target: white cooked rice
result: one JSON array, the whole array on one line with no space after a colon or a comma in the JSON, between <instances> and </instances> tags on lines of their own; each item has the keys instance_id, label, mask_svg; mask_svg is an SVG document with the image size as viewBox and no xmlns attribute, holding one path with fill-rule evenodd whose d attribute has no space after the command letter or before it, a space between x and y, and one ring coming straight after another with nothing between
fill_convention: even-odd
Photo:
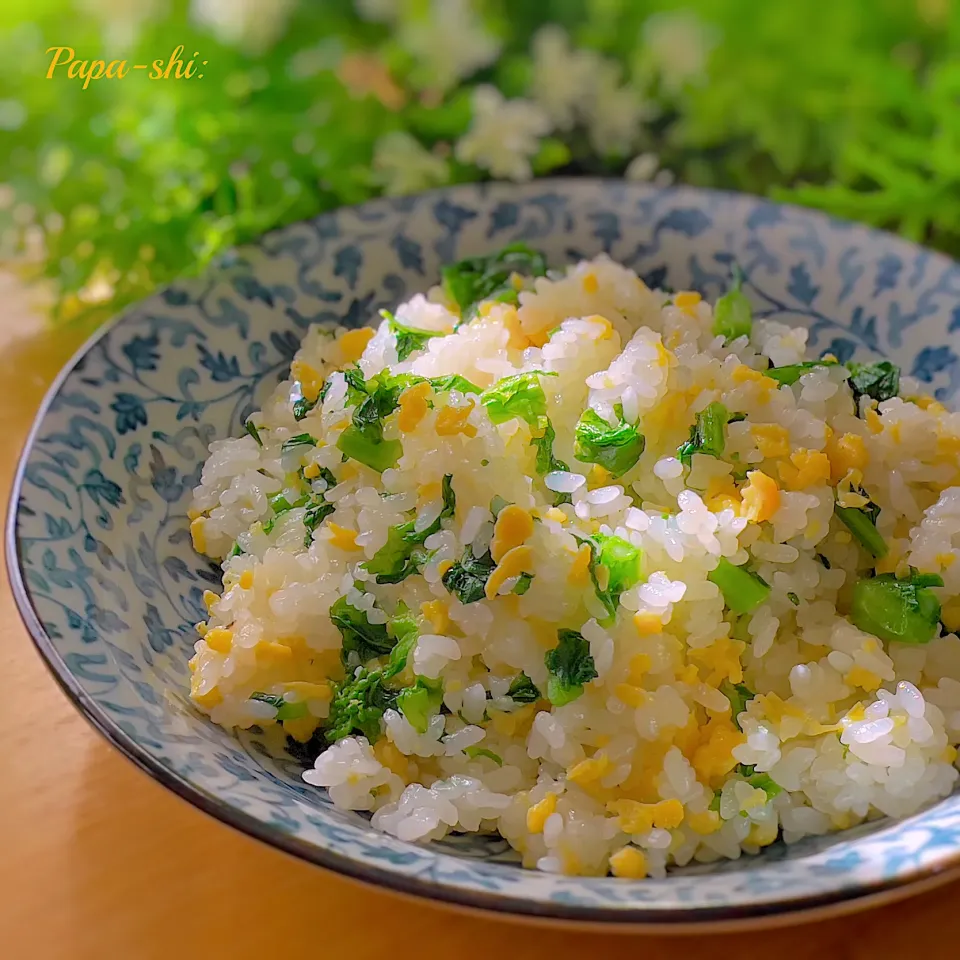
<instances>
[{"instance_id":1,"label":"white cooked rice","mask_svg":"<svg viewBox=\"0 0 960 960\"><path fill-rule=\"evenodd\" d=\"M730 858L883 815L904 816L953 789L960 732L960 638L941 627L926 645L883 643L848 619L851 585L874 571L940 573L946 626L960 626L960 522L960 420L903 378L900 396L854 411L844 366L816 367L782 388L760 371L803 360L807 331L761 320L730 346L713 333L713 308L692 294L671 297L649 290L633 272L602 257L527 284L517 306L492 304L463 326L436 289L397 308L398 321L437 334L402 362L386 320L373 336L316 328L307 333L291 373L253 420L259 434L214 442L195 495L192 528L196 549L223 560L223 594L211 594L192 663L192 698L214 721L229 728L276 725L277 706L257 692L306 706L281 726L293 738L318 743L331 707L331 688L344 679L340 637L328 610L342 596L373 625L390 622L402 602L418 618L419 638L396 684L412 685L415 675L441 682L443 706L419 732L395 704L384 712L374 744L356 731L323 750L303 777L345 808L373 811L373 825L408 841L437 839L450 831L499 831L533 868L582 875L661 876L667 865ZM539 475L529 425L518 417L496 425L472 393L428 391L429 405L410 402L384 420L384 439L401 441L402 457L381 473L343 456L335 443L354 413L341 369L355 361L367 379L385 370L433 378L457 373L482 389L518 372L538 371L556 436L552 453L565 464ZM498 595L463 604L443 583L443 572L466 551L481 558L495 537L493 499L518 506L536 520L525 542L530 588L516 596L520 570L510 572ZM521 670L543 694L550 679L544 655L558 643L558 628L582 633L597 675L571 703L517 703L507 692ZM606 420L638 424L647 444L636 465L619 478L575 459L575 425L588 405ZM577 538L613 533L642 551L643 578L623 591L612 623L583 561ZM387 541L389 528L412 520L418 533L438 524L443 476L451 476L457 507L426 540L423 568L397 584L381 584L363 567ZM722 558L749 566L772 587L767 602L736 626L709 574ZM834 516L835 497L852 486L868 490L890 553L876 563ZM697 415L714 400L747 417L728 425L722 458L696 454L688 467L677 456ZM280 493L293 505L305 494L329 501L333 511L308 535L301 505L275 515L270 500ZM737 718L720 686L741 682L755 694ZM324 400L297 422L292 404L303 395L312 398L327 383ZM759 503L745 470L769 478ZM305 432L319 442L282 450L283 441Z\"/></svg>"}]
</instances>

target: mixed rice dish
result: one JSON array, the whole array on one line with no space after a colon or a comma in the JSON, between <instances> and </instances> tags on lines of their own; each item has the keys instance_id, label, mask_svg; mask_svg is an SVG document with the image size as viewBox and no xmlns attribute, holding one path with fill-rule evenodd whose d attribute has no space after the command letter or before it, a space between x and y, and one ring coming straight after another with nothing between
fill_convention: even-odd
<instances>
[{"instance_id":1,"label":"mixed rice dish","mask_svg":"<svg viewBox=\"0 0 960 960\"><path fill-rule=\"evenodd\" d=\"M956 784L960 715L960 415L948 411L890 363L857 364L805 357L807 331L754 316L738 282L712 306L695 293L651 291L632 271L604 257L549 272L540 254L519 244L444 268L442 285L384 314L377 329L312 328L282 382L240 437L213 442L189 516L195 549L222 562L224 591L205 595L209 612L190 662L192 702L225 729L259 727L309 762L302 776L344 809L372 812L372 826L407 841L428 841L452 832L500 834L532 869L579 875L662 876L669 865L729 858L886 816L902 817L949 793Z\"/></svg>"}]
</instances>

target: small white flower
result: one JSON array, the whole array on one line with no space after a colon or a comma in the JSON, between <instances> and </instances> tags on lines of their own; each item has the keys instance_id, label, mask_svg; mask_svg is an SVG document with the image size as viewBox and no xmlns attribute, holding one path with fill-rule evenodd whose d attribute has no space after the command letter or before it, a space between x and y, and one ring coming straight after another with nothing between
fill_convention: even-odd
<instances>
[{"instance_id":1,"label":"small white flower","mask_svg":"<svg viewBox=\"0 0 960 960\"><path fill-rule=\"evenodd\" d=\"M373 22L389 23L398 20L400 13L400 0L354 0L354 6L361 19Z\"/></svg>"},{"instance_id":2,"label":"small white flower","mask_svg":"<svg viewBox=\"0 0 960 960\"><path fill-rule=\"evenodd\" d=\"M447 162L426 150L414 137L404 131L393 131L380 137L375 144L372 166L375 176L386 195L395 196L413 193L445 183L449 177L449 168Z\"/></svg>"},{"instance_id":3,"label":"small white flower","mask_svg":"<svg viewBox=\"0 0 960 960\"><path fill-rule=\"evenodd\" d=\"M708 56L718 41L717 31L701 21L693 12L683 10L656 14L648 18L643 25L644 51L666 92L673 94L679 93L685 85L704 81Z\"/></svg>"},{"instance_id":4,"label":"small white flower","mask_svg":"<svg viewBox=\"0 0 960 960\"><path fill-rule=\"evenodd\" d=\"M651 104L645 101L637 90L629 85L620 86L620 67L609 61L603 63L596 74L589 113L589 136L592 147L602 156L612 154L628 154L636 143L641 123L651 118L654 109Z\"/></svg>"},{"instance_id":5,"label":"small white flower","mask_svg":"<svg viewBox=\"0 0 960 960\"><path fill-rule=\"evenodd\" d=\"M578 119L586 119L593 82L601 63L600 57L593 51L571 49L566 32L559 25L549 24L539 30L533 40L533 74L529 92L542 107L558 129L569 130Z\"/></svg>"},{"instance_id":6,"label":"small white flower","mask_svg":"<svg viewBox=\"0 0 960 960\"><path fill-rule=\"evenodd\" d=\"M190 11L191 17L198 24L209 29L223 43L258 52L268 49L283 34L296 0L192 0Z\"/></svg>"},{"instance_id":7,"label":"small white flower","mask_svg":"<svg viewBox=\"0 0 960 960\"><path fill-rule=\"evenodd\" d=\"M458 80L493 62L499 54L500 42L487 31L467 0L433 0L429 15L401 24L398 36L399 45L416 60L421 74L426 79L425 86L444 91L455 85Z\"/></svg>"},{"instance_id":8,"label":"small white flower","mask_svg":"<svg viewBox=\"0 0 960 960\"><path fill-rule=\"evenodd\" d=\"M653 153L646 152L640 154L633 159L627 167L623 176L628 180L642 182L651 180L657 172L659 167L659 157Z\"/></svg>"},{"instance_id":9,"label":"small white flower","mask_svg":"<svg viewBox=\"0 0 960 960\"><path fill-rule=\"evenodd\" d=\"M470 128L456 145L456 157L463 162L474 164L489 171L493 176L519 181L531 179L532 172L529 160L539 149L539 138L549 132L551 125L546 113L535 103L522 99L506 100L493 86L483 85L475 89L473 99L473 120Z\"/></svg>"}]
</instances>

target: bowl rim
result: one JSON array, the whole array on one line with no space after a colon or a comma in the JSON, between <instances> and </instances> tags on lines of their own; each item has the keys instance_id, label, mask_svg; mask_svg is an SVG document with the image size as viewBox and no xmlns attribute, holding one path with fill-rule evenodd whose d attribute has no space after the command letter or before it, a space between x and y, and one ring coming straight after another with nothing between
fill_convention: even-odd
<instances>
[{"instance_id":1,"label":"bowl rim","mask_svg":"<svg viewBox=\"0 0 960 960\"><path fill-rule=\"evenodd\" d=\"M329 850L266 823L236 807L163 764L150 751L124 732L79 684L42 625L26 587L17 536L17 520L26 468L40 429L65 382L96 344L130 315L137 303L121 309L84 341L58 373L43 396L22 446L12 480L4 525L4 543L8 581L19 614L38 654L67 698L98 733L144 773L205 814L238 831L284 853L356 881L408 897L439 902L465 910L502 914L506 919L557 922L584 927L671 933L736 929L804 922L863 909L921 892L960 877L960 849L941 854L937 862L901 869L896 875L874 880L858 880L821 893L777 899L757 904L660 907L640 904L611 908L589 904L533 900L505 893L464 888L358 861L343 853ZM753 194L677 184L659 188L614 177L559 177L538 179L530 183L486 182L461 184L424 191L401 199L408 201L468 195L482 197L492 187L524 190L535 186L562 191L573 187L621 185L633 189L645 187L655 194L682 192L692 196L738 199L761 203L828 223L848 225L873 236L885 237L953 263L951 257L875 227ZM392 202L397 198L379 197L354 205L339 207L278 229L230 251L260 247L265 238L304 223L311 223L344 210L358 210Z\"/></svg>"}]
</instances>

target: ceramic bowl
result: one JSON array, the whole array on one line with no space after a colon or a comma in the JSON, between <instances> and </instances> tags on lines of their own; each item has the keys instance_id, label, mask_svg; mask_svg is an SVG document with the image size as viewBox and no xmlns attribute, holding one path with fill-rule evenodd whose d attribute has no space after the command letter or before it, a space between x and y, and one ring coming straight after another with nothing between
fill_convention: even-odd
<instances>
[{"instance_id":1,"label":"ceramic bowl","mask_svg":"<svg viewBox=\"0 0 960 960\"><path fill-rule=\"evenodd\" d=\"M896 238L810 212L739 195L588 180L561 180L519 185L466 186L338 211L266 236L258 245L227 255L201 279L180 282L123 314L83 348L51 387L23 453L9 515L7 552L13 589L34 642L69 697L105 737L150 775L204 811L278 848L354 878L437 900L537 917L667 926L779 916L814 907L850 905L936 876L960 862L960 794L901 822L881 821L838 835L768 848L759 856L672 871L665 879L636 882L551 875L519 868L504 842L465 835L420 847L374 832L363 815L335 809L322 792L303 783L292 757L271 755L255 734L234 738L191 709L186 694L195 623L205 616L201 593L219 582L218 569L192 551L185 511L211 439L238 434L247 415L285 372L306 329L315 322L359 325L436 281L440 265L521 239L544 250L553 266L605 251L655 285L695 289L711 299L723 291L735 260L758 314L809 327L811 348L840 358L888 356L947 402L960 387L960 362L951 344L960 322L960 270L952 261Z\"/></svg>"}]
</instances>

